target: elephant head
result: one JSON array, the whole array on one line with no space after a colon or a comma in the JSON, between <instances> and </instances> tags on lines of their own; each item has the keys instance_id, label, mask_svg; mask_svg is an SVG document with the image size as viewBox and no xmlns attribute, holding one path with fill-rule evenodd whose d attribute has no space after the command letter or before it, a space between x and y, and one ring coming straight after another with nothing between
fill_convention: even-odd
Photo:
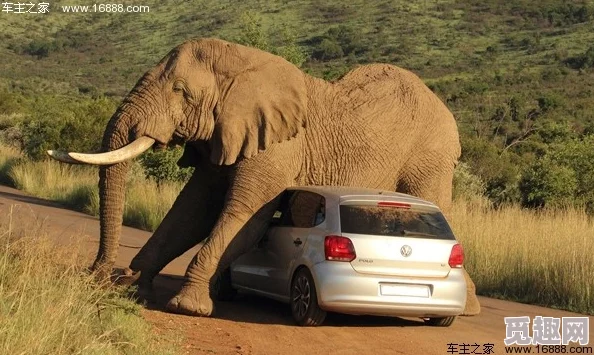
<instances>
[{"instance_id":1,"label":"elephant head","mask_svg":"<svg viewBox=\"0 0 594 355\"><path fill-rule=\"evenodd\" d=\"M294 137L304 125L304 114L307 104L305 76L298 68L281 58L255 49L214 39L189 40L175 48L141 78L123 101L109 121L103 136L102 153L96 154L66 153L48 150L49 155L64 162L102 165L99 172L100 208L100 247L92 269L105 273L110 272L116 258L124 208L125 182L129 160L153 146L164 146L173 141L190 143L201 141L206 148L204 159L218 165L232 165L243 159L250 158L274 143Z\"/></svg>"}]
</instances>

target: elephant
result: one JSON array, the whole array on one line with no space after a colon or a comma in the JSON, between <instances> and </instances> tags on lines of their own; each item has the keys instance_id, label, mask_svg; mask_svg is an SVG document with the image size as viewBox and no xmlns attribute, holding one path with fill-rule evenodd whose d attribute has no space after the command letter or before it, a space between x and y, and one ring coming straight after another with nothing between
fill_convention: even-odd
<instances>
[{"instance_id":1,"label":"elephant","mask_svg":"<svg viewBox=\"0 0 594 355\"><path fill-rule=\"evenodd\" d=\"M322 185L355 186L403 192L434 202L447 213L451 208L453 172L461 152L457 126L452 114L438 97L412 72L387 64L368 64L355 68L336 81L330 82L308 75L281 57L253 48L213 38L199 38L185 41L170 51L158 64L143 75L122 102L107 124L103 137L101 153L91 154L48 150L49 155L64 162L99 165L100 215L100 244L93 268L99 274L110 275L116 257L123 215L126 176L130 160L150 148L161 148L173 143L186 145L179 165L196 167L194 173L155 232L131 262L128 270L138 276L138 293L150 292L153 279L169 262L199 243L204 243L188 266L181 290L168 302L166 309L171 312L199 316L212 315L214 289L218 276L226 270L234 259L256 245L274 212L276 197L289 186ZM481 311L472 281L467 274L468 298L464 314L473 315Z\"/></svg>"}]
</instances>

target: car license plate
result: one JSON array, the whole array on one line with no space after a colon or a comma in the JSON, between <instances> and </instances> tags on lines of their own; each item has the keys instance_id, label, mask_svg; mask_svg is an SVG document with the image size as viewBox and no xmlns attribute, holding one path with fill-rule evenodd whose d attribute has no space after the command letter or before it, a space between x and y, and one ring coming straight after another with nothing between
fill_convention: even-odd
<instances>
[{"instance_id":1,"label":"car license plate","mask_svg":"<svg viewBox=\"0 0 594 355\"><path fill-rule=\"evenodd\" d=\"M386 296L398 296L419 297L423 297L428 298L430 293L427 285L398 284L397 284L380 284L380 291L381 295Z\"/></svg>"}]
</instances>

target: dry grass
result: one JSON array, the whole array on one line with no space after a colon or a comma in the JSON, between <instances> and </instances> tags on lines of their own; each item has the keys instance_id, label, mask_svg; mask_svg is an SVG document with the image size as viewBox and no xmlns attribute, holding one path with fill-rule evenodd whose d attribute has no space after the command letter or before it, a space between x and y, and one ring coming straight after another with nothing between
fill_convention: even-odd
<instances>
[{"instance_id":1,"label":"dry grass","mask_svg":"<svg viewBox=\"0 0 594 355\"><path fill-rule=\"evenodd\" d=\"M0 226L0 354L155 354L174 353L174 342L164 343L151 331L151 327L140 315L140 306L125 297L124 291L99 285L85 269L87 262L80 240L72 239L65 248L43 234L41 225L31 226L29 221L27 230L14 231L14 225L24 225L11 222L9 217L7 222Z\"/></svg>"},{"instance_id":2,"label":"dry grass","mask_svg":"<svg viewBox=\"0 0 594 355\"><path fill-rule=\"evenodd\" d=\"M594 314L594 223L584 212L573 209L537 212L513 206L493 210L483 199L477 198L472 202L456 201L450 220L458 239L464 244L467 256L467 267L481 294ZM93 214L97 213L98 206L96 169L69 166L53 162L35 163L19 160L18 153L12 152L12 156L0 154L0 179L7 173L14 180L14 184L30 194L58 201ZM182 185L171 183L158 185L154 182L146 180L135 165L128 182L127 197L124 218L125 224L149 230L155 229L172 205Z\"/></svg>"},{"instance_id":3,"label":"dry grass","mask_svg":"<svg viewBox=\"0 0 594 355\"><path fill-rule=\"evenodd\" d=\"M163 183L159 185L155 181L142 179L132 182L128 184L127 193L127 199L124 214L124 223L138 227L150 231L154 231L163 219L173 204L183 186L181 183Z\"/></svg>"},{"instance_id":4,"label":"dry grass","mask_svg":"<svg viewBox=\"0 0 594 355\"><path fill-rule=\"evenodd\" d=\"M473 204L457 201L454 205L451 221L455 233L465 248L467 259L466 266L478 287L478 293L522 302L560 308L594 315L594 222L583 212L575 209L535 211L522 209L516 206L505 207L497 210L477 204Z\"/></svg>"},{"instance_id":5,"label":"dry grass","mask_svg":"<svg viewBox=\"0 0 594 355\"><path fill-rule=\"evenodd\" d=\"M98 179L96 169L84 166L78 166L63 164L51 161L38 162L24 161L24 160L11 167L8 172L8 176L15 187L32 195L46 199L58 202L72 208L94 215L98 213L99 204L97 180Z\"/></svg>"},{"instance_id":6,"label":"dry grass","mask_svg":"<svg viewBox=\"0 0 594 355\"><path fill-rule=\"evenodd\" d=\"M0 145L0 183L8 184L34 196L58 202L68 207L96 216L99 210L98 183L98 175L97 168L85 166L77 166L60 163L49 160L41 162L33 162L23 158L18 152L13 149ZM126 201L124 216L124 224L150 231L154 231L172 205L183 185L179 183L164 183L159 185L154 181L145 179L141 169L138 165L133 165L127 182Z\"/></svg>"}]
</instances>

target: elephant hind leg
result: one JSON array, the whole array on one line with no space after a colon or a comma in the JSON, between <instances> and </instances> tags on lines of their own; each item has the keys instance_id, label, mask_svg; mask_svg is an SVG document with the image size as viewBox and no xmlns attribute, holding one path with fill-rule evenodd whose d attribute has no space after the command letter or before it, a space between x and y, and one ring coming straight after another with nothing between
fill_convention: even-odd
<instances>
[{"instance_id":1,"label":"elephant hind leg","mask_svg":"<svg viewBox=\"0 0 594 355\"><path fill-rule=\"evenodd\" d=\"M403 168L404 173L398 179L396 191L412 195L434 203L447 215L451 209L452 193L452 183L454 164L446 164L444 160L444 163L432 165L429 164L427 168L421 168L416 166Z\"/></svg>"},{"instance_id":2,"label":"elephant hind leg","mask_svg":"<svg viewBox=\"0 0 594 355\"><path fill-rule=\"evenodd\" d=\"M481 312L481 307L478 299L476 295L476 287L470 276L464 268L464 275L467 285L467 299L466 303L465 308L462 314L464 316L472 316L477 315Z\"/></svg>"},{"instance_id":3,"label":"elephant hind leg","mask_svg":"<svg viewBox=\"0 0 594 355\"><path fill-rule=\"evenodd\" d=\"M410 169L404 169L407 173L399 179L397 186L397 191L409 194L426 200L434 203L439 206L448 220L451 219L452 189L452 183L454 164L442 164L441 168L433 166L431 169L427 168L426 170L416 168ZM464 275L467 285L467 298L463 316L470 316L480 314L480 304L476 295L476 287L465 268Z\"/></svg>"}]
</instances>

